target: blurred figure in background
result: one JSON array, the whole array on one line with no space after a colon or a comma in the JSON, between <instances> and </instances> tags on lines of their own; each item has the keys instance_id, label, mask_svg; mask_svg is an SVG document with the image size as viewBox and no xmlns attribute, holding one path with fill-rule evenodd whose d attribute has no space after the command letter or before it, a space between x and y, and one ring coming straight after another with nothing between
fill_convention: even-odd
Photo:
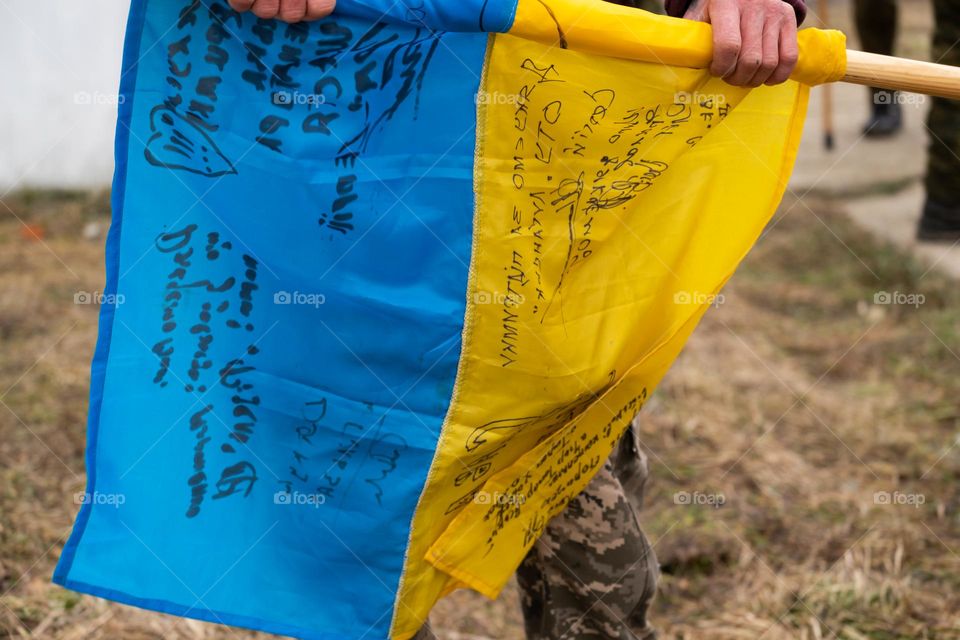
<instances>
[{"instance_id":1,"label":"blurred figure in background","mask_svg":"<svg viewBox=\"0 0 960 640\"><path fill-rule=\"evenodd\" d=\"M919 240L960 242L960 103L942 98L933 98L927 121L927 125L930 135L930 151L925 185L927 197L917 235ZM956 0L934 0L935 26L932 49L933 61L960 67L960 3Z\"/></svg>"},{"instance_id":2,"label":"blurred figure in background","mask_svg":"<svg viewBox=\"0 0 960 640\"><path fill-rule=\"evenodd\" d=\"M855 13L856 25L861 44L865 51L885 55L893 55L897 26L898 11L896 0L855 0ZM883 89L873 88L871 92L871 114L864 128L864 134L869 137L884 137L892 135L900 131L902 127L902 108L899 102L897 93Z\"/></svg>"},{"instance_id":3,"label":"blurred figure in background","mask_svg":"<svg viewBox=\"0 0 960 640\"><path fill-rule=\"evenodd\" d=\"M930 138L928 168L925 181L926 201L918 227L917 238L922 241L960 241L960 150L960 103L934 97L927 121ZM866 51L892 56L897 29L898 9L896 0L855 0L856 23L862 45ZM960 3L956 0L934 0L935 26L932 49L933 61L960 67ZM864 134L869 137L887 137L902 130L902 106L897 92L873 88L871 98L871 115L864 128Z\"/></svg>"}]
</instances>

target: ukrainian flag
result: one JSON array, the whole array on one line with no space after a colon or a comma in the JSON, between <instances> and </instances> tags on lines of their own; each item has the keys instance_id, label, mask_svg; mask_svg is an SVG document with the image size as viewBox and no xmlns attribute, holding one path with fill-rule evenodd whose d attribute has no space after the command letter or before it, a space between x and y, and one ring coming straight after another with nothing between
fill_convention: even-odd
<instances>
[{"instance_id":1,"label":"ukrainian flag","mask_svg":"<svg viewBox=\"0 0 960 640\"><path fill-rule=\"evenodd\" d=\"M410 638L440 596L464 586L495 598L551 517L585 486L668 368L780 202L796 153L811 84L839 79L846 65L840 33L805 30L795 80L776 87L737 89L709 77L710 27L590 0L340 0L335 16L317 23L289 25L232 12L223 0L133 0L127 34L117 135L114 216L106 247L107 293L92 370L87 456L88 488L53 580L71 589L172 614L307 638Z\"/></svg>"}]
</instances>

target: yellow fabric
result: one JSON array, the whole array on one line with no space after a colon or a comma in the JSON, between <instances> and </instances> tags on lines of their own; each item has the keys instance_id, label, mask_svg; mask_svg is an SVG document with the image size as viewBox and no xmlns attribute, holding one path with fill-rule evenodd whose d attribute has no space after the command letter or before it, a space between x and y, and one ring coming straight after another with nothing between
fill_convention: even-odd
<instances>
[{"instance_id":1,"label":"yellow fabric","mask_svg":"<svg viewBox=\"0 0 960 640\"><path fill-rule=\"evenodd\" d=\"M654 14L600 0L519 0L517 11L511 34L546 44L593 54L699 69L709 68L712 58L712 27L708 24ZM811 86L843 79L846 69L846 40L843 33L835 30L804 29L799 34L800 54L792 79Z\"/></svg>"},{"instance_id":2,"label":"yellow fabric","mask_svg":"<svg viewBox=\"0 0 960 640\"><path fill-rule=\"evenodd\" d=\"M781 199L798 148L809 88L796 82L752 90L731 87L702 70L604 57L508 35L491 36L478 105L474 239L463 344L456 385L437 451L414 520L391 636L406 639L417 631L436 599L453 588L466 586L495 597L551 517L584 487L676 357L693 328L757 238Z\"/></svg>"}]
</instances>

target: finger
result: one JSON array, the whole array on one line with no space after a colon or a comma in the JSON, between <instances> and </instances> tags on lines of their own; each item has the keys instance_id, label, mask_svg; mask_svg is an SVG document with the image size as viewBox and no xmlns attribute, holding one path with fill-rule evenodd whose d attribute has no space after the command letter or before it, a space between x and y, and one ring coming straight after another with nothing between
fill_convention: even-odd
<instances>
[{"instance_id":1,"label":"finger","mask_svg":"<svg viewBox=\"0 0 960 640\"><path fill-rule=\"evenodd\" d=\"M229 4L235 11L242 12L248 11L254 4L254 0L229 0Z\"/></svg>"},{"instance_id":2,"label":"finger","mask_svg":"<svg viewBox=\"0 0 960 640\"><path fill-rule=\"evenodd\" d=\"M336 0L307 0L307 9L305 19L308 20L314 20L326 17L331 14L334 9L336 4Z\"/></svg>"},{"instance_id":3,"label":"finger","mask_svg":"<svg viewBox=\"0 0 960 640\"><path fill-rule=\"evenodd\" d=\"M777 18L768 18L763 28L761 62L760 66L746 84L751 87L759 87L765 83L779 67L780 51L780 40L782 28L782 19Z\"/></svg>"},{"instance_id":4,"label":"finger","mask_svg":"<svg viewBox=\"0 0 960 640\"><path fill-rule=\"evenodd\" d=\"M790 14L781 28L779 47L780 47L779 64L777 68L767 81L767 84L778 84L787 80L793 72L797 64L799 52L797 37L797 30L796 17L790 7Z\"/></svg>"},{"instance_id":5,"label":"finger","mask_svg":"<svg viewBox=\"0 0 960 640\"><path fill-rule=\"evenodd\" d=\"M278 17L285 22L294 23L301 21L306 16L306 0L280 0L280 5L278 13Z\"/></svg>"},{"instance_id":6,"label":"finger","mask_svg":"<svg viewBox=\"0 0 960 640\"><path fill-rule=\"evenodd\" d=\"M714 48L713 59L710 70L714 76L725 77L731 74L737 66L737 62L740 55L742 43L740 29L740 18L739 5L735 2L718 2L711 3L708 18L713 26L713 40Z\"/></svg>"},{"instance_id":7,"label":"finger","mask_svg":"<svg viewBox=\"0 0 960 640\"><path fill-rule=\"evenodd\" d=\"M738 86L747 86L762 64L763 56L763 34L765 19L763 12L753 11L741 14L740 26L742 43L735 70L723 78L729 83Z\"/></svg>"},{"instance_id":8,"label":"finger","mask_svg":"<svg viewBox=\"0 0 960 640\"><path fill-rule=\"evenodd\" d=\"M271 19L276 17L279 11L280 5L280 0L255 0L252 10L253 13L260 18L265 19Z\"/></svg>"}]
</instances>

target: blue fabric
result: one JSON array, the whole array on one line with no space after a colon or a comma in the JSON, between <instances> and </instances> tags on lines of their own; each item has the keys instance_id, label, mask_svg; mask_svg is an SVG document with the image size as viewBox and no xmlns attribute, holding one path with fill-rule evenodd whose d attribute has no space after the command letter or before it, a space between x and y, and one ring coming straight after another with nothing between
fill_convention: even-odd
<instances>
[{"instance_id":1,"label":"blue fabric","mask_svg":"<svg viewBox=\"0 0 960 640\"><path fill-rule=\"evenodd\" d=\"M415 24L422 24L432 29L462 32L482 31L489 32L507 32L513 23L518 0L339 0L336 10L338 14L354 16L373 21L385 19L393 19Z\"/></svg>"},{"instance_id":2,"label":"blue fabric","mask_svg":"<svg viewBox=\"0 0 960 640\"><path fill-rule=\"evenodd\" d=\"M88 493L53 578L65 587L160 611L307 638L384 638L388 632L412 516L429 468L456 374L471 246L476 93L486 45L485 34L439 33L397 22L376 24L358 16L378 3L343 2L339 15L312 25L289 26L233 13L223 1L135 0L131 7L121 85L113 222L106 246L106 293L118 302L103 308L93 366L88 429ZM471 3L436 3L427 19L467 27ZM489 24L504 25L507 14L498 10Z\"/></svg>"}]
</instances>

